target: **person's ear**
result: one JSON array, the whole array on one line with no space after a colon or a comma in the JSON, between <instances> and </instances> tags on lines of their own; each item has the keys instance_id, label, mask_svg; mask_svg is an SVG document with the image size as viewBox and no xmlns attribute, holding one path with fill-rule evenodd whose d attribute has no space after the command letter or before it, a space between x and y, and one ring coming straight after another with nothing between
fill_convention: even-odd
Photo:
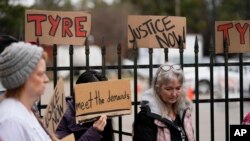
<instances>
[{"instance_id":1,"label":"person's ear","mask_svg":"<svg viewBox=\"0 0 250 141\"><path fill-rule=\"evenodd\" d=\"M160 91L160 88L159 84L156 84L155 86L155 90L158 95Z\"/></svg>"}]
</instances>

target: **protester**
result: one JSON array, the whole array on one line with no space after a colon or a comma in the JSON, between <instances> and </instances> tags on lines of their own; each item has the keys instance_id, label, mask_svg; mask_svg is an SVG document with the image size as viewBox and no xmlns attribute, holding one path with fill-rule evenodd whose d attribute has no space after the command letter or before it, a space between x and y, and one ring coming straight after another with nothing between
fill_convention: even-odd
<instances>
[{"instance_id":1,"label":"protester","mask_svg":"<svg viewBox=\"0 0 250 141\"><path fill-rule=\"evenodd\" d=\"M136 141L194 141L194 133L192 125L191 110L191 102L187 98L183 90L184 76L183 72L180 66L173 64L167 63L160 66L157 71L155 77L153 81L152 88L143 93L142 97L141 110L136 117L133 127L133 140Z\"/></svg>"},{"instance_id":2,"label":"protester","mask_svg":"<svg viewBox=\"0 0 250 141\"><path fill-rule=\"evenodd\" d=\"M6 47L7 45L8 47L11 43L16 42L17 42L17 39L11 36L7 35L0 35L0 55ZM0 102L1 100L4 96L3 95L5 91L5 89L2 85L0 81Z\"/></svg>"},{"instance_id":3,"label":"protester","mask_svg":"<svg viewBox=\"0 0 250 141\"><path fill-rule=\"evenodd\" d=\"M16 42L18 43L13 43L6 47L0 55L0 76L2 84L6 89L5 97L0 104L0 140L7 141L12 141L16 140L23 141L46 141L57 140L53 135L49 133L43 125L39 118L37 118L32 107L44 92L46 84L48 82L48 78L46 74L46 69L45 54L42 48L32 44L28 43L20 42Z\"/></svg>"},{"instance_id":4,"label":"protester","mask_svg":"<svg viewBox=\"0 0 250 141\"><path fill-rule=\"evenodd\" d=\"M112 123L111 119L107 119L107 115L102 115L97 121L93 122L89 122L77 125L76 123L75 114L75 110L74 101L75 100L71 99L67 101L68 105L68 108L61 121L56 131L58 138L62 138L72 133L74 133L75 139L78 141L113 141L113 133ZM80 75L77 80L75 84L94 82L101 81L105 81L108 79L100 73L96 71L92 70L88 70Z\"/></svg>"},{"instance_id":5,"label":"protester","mask_svg":"<svg viewBox=\"0 0 250 141\"><path fill-rule=\"evenodd\" d=\"M242 122L242 124L248 124L246 125L250 124L250 112L248 113L247 114L244 118Z\"/></svg>"}]
</instances>

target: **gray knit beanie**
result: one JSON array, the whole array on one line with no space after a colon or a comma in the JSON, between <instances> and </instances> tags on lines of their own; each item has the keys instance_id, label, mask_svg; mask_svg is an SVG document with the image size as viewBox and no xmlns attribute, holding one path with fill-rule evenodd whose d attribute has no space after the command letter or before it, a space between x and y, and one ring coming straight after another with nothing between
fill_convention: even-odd
<instances>
[{"instance_id":1,"label":"gray knit beanie","mask_svg":"<svg viewBox=\"0 0 250 141\"><path fill-rule=\"evenodd\" d=\"M0 55L0 79L2 83L3 86L7 89L13 89L17 88L26 82L29 76L36 67L43 54L43 48L33 45L29 43L19 42L15 43L13 43L6 48Z\"/></svg>"}]
</instances>

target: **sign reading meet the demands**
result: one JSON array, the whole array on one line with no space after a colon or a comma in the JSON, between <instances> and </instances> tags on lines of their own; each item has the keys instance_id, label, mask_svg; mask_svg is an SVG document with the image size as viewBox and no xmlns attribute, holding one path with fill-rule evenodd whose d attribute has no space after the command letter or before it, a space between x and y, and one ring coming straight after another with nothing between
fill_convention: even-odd
<instances>
[{"instance_id":1,"label":"sign reading meet the demands","mask_svg":"<svg viewBox=\"0 0 250 141\"><path fill-rule=\"evenodd\" d=\"M186 18L184 17L162 16L147 16L131 15L129 16L128 17L128 45L130 48L133 47L133 43L135 42L137 43L137 47L152 48L179 48L180 38L180 36L183 42L183 48L185 48L186 32Z\"/></svg>"},{"instance_id":2,"label":"sign reading meet the demands","mask_svg":"<svg viewBox=\"0 0 250 141\"><path fill-rule=\"evenodd\" d=\"M100 115L105 113L108 116L116 116L120 115L129 114L131 113L131 97L130 80L113 80L111 81L105 81L89 83L75 85L75 99L76 119L76 123L81 123L86 121L100 116Z\"/></svg>"},{"instance_id":3,"label":"sign reading meet the demands","mask_svg":"<svg viewBox=\"0 0 250 141\"><path fill-rule=\"evenodd\" d=\"M240 53L249 52L250 50L250 21L216 21L215 24L215 41L216 53L223 53L224 51L223 43L225 39L227 40L228 48L228 52L231 53Z\"/></svg>"},{"instance_id":4,"label":"sign reading meet the demands","mask_svg":"<svg viewBox=\"0 0 250 141\"><path fill-rule=\"evenodd\" d=\"M43 118L44 118L44 122L46 127L53 133L55 133L55 131L63 116L66 111L67 106L66 103L64 91L64 87L62 78L61 77L58 81L54 91L54 94L51 99L49 104L47 106L45 114Z\"/></svg>"},{"instance_id":5,"label":"sign reading meet the demands","mask_svg":"<svg viewBox=\"0 0 250 141\"><path fill-rule=\"evenodd\" d=\"M26 10L25 15L25 41L37 41L37 37L39 39L39 43L44 44L63 44L70 45L68 44L75 45L84 45L85 40L88 35L89 35L91 26L91 15L85 12L70 12L54 11L32 10Z\"/></svg>"}]
</instances>

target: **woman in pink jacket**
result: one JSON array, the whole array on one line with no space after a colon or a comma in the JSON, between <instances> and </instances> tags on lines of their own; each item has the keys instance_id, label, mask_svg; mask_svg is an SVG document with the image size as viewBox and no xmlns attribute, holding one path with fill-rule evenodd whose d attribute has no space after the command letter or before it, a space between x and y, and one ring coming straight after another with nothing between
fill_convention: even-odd
<instances>
[{"instance_id":1,"label":"woman in pink jacket","mask_svg":"<svg viewBox=\"0 0 250 141\"><path fill-rule=\"evenodd\" d=\"M249 125L250 123L250 112L248 113L247 114L244 118L242 122L242 124L246 124Z\"/></svg>"},{"instance_id":2,"label":"woman in pink jacket","mask_svg":"<svg viewBox=\"0 0 250 141\"><path fill-rule=\"evenodd\" d=\"M191 103L186 97L183 91L183 85L184 79L183 72L180 66L168 63L160 66L157 71L153 83L153 88L148 90L143 94L142 99L141 110L138 114L135 120L133 127L133 140L136 141L194 141L194 133L192 125L191 110Z\"/></svg>"}]
</instances>

